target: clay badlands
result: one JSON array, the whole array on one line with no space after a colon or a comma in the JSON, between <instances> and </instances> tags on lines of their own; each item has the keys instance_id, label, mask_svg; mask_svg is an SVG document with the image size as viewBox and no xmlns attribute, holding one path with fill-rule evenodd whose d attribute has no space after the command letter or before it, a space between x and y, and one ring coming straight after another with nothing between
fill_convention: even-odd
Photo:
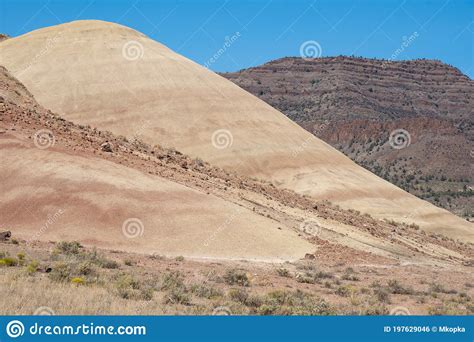
<instances>
[{"instance_id":1,"label":"clay badlands","mask_svg":"<svg viewBox=\"0 0 474 342\"><path fill-rule=\"evenodd\" d=\"M363 253L365 262L400 263L457 268L460 278L472 263L474 235L472 224L409 194L360 167L335 149L317 138L262 101L232 83L138 32L117 24L98 21L77 21L36 31L0 42L1 87L0 128L2 199L0 204L1 230L9 230L25 246L37 246L60 241L77 241L85 246L135 255L181 256L201 262L211 259L226 262L241 260L270 263L320 258L320 262L341 256L347 263Z\"/></svg>"}]
</instances>

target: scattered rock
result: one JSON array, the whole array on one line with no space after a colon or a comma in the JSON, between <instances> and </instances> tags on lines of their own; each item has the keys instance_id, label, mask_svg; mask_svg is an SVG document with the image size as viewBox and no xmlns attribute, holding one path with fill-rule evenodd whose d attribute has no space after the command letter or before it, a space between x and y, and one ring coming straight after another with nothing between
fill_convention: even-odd
<instances>
[{"instance_id":1,"label":"scattered rock","mask_svg":"<svg viewBox=\"0 0 474 342\"><path fill-rule=\"evenodd\" d=\"M474 259L469 260L463 261L463 264L462 262L463 266L465 266L474 267Z\"/></svg>"},{"instance_id":2,"label":"scattered rock","mask_svg":"<svg viewBox=\"0 0 474 342\"><path fill-rule=\"evenodd\" d=\"M0 232L0 241L8 241L10 239L11 235L11 231L3 231L5 232Z\"/></svg>"},{"instance_id":3,"label":"scattered rock","mask_svg":"<svg viewBox=\"0 0 474 342\"><path fill-rule=\"evenodd\" d=\"M110 152L114 152L113 151L112 145L108 142L106 142L101 145L101 147L102 151L112 153Z\"/></svg>"}]
</instances>

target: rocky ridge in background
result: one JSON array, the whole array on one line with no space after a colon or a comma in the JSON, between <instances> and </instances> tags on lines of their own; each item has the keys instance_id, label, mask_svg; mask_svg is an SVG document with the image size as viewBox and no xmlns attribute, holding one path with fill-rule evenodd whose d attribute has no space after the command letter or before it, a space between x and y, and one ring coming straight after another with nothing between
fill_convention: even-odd
<instances>
[{"instance_id":1,"label":"rocky ridge in background","mask_svg":"<svg viewBox=\"0 0 474 342\"><path fill-rule=\"evenodd\" d=\"M417 196L467 219L472 219L474 204L472 178L472 163L474 156L474 82L455 68L438 61L424 60L393 62L372 59L339 57L313 59L284 58L238 72L222 75L286 114L291 119L341 151L359 164L396 185ZM399 137L397 149L389 145L392 131L394 138Z\"/></svg>"}]
</instances>

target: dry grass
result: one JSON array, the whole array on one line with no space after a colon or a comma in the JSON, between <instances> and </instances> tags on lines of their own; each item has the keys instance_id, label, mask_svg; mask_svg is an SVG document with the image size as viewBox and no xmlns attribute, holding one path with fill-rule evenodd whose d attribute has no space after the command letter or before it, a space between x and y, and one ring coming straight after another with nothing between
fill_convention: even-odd
<instances>
[{"instance_id":1,"label":"dry grass","mask_svg":"<svg viewBox=\"0 0 474 342\"><path fill-rule=\"evenodd\" d=\"M452 273L443 280L438 277L430 279L429 273L421 274L418 281L407 284L401 280L401 274L391 270L385 273L368 268L346 268L335 265L329 268L315 261L303 261L279 267L274 265L231 262L203 262L161 257L149 257L132 254L87 249L75 243L60 243L52 246L44 244L32 249L20 244L0 243L0 257L15 260L0 266L0 290L2 294L1 314L32 314L40 307L49 307L57 314L165 315L184 314L198 315L211 314L217 307L224 307L233 314L282 315L321 315L344 314L371 315L387 314L392 306L407 306L413 314L472 314L474 310L472 299L474 290L470 281L462 277L465 273ZM455 279L456 285L446 285Z\"/></svg>"}]
</instances>

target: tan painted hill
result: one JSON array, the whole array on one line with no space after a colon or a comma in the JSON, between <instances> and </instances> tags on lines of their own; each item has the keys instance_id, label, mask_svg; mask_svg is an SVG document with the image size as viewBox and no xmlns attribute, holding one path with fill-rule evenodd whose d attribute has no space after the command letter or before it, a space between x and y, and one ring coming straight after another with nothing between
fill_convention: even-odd
<instances>
[{"instance_id":1,"label":"tan painted hill","mask_svg":"<svg viewBox=\"0 0 474 342\"><path fill-rule=\"evenodd\" d=\"M0 172L1 178L0 231L9 230L17 237L33 243L37 240L45 241L76 240L88 245L147 254L178 255L200 258L248 259L271 261L291 260L304 257L305 253L314 251L314 246L298 236L297 232L273 220L227 200L145 171L132 168L142 159L136 158L126 166L125 160L107 160L104 155L119 153L101 151L101 143L112 139L109 134L75 126L41 108L27 90L0 67Z\"/></svg>"},{"instance_id":2,"label":"tan painted hill","mask_svg":"<svg viewBox=\"0 0 474 342\"><path fill-rule=\"evenodd\" d=\"M3 176L0 231L10 229L16 241L34 248L40 241L76 240L87 245L115 250L172 256L179 255L197 258L279 261L303 257L334 261L343 256L347 260L354 261L363 256L365 261L374 260L429 265L472 264L472 245L455 241L438 234L427 234L414 225L381 221L353 211L344 210L325 202L284 189L280 189L271 184L221 169L173 150L147 144L137 139L131 141L97 129L71 123L39 106L27 89L0 67L0 142L5 163L0 170Z\"/></svg>"},{"instance_id":3,"label":"tan painted hill","mask_svg":"<svg viewBox=\"0 0 474 342\"><path fill-rule=\"evenodd\" d=\"M35 31L3 42L0 46L0 64L6 66L34 95L40 104L78 123L86 124L129 137L138 136L148 143L174 147L194 157L198 157L224 168L234 169L247 175L271 180L276 184L319 199L326 199L345 207L370 213L376 217L417 223L424 229L467 241L474 242L474 230L471 224L405 192L358 166L345 156L300 127L273 108L226 80L141 34L131 29L115 24L98 21L78 21Z\"/></svg>"}]
</instances>

